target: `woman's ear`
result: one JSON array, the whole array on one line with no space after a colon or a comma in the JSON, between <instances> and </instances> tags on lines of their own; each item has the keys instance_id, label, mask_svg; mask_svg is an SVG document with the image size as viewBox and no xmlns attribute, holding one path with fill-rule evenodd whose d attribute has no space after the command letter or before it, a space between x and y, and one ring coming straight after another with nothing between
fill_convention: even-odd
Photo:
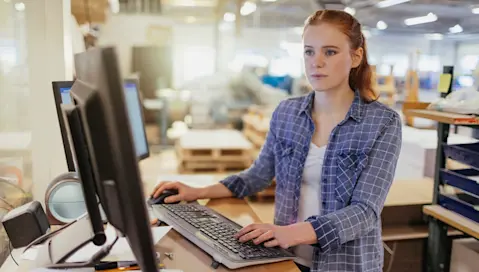
<instances>
[{"instance_id":1,"label":"woman's ear","mask_svg":"<svg viewBox=\"0 0 479 272\"><path fill-rule=\"evenodd\" d=\"M352 54L352 68L357 68L362 62L364 52L363 48L359 47L361 48L356 49Z\"/></svg>"}]
</instances>

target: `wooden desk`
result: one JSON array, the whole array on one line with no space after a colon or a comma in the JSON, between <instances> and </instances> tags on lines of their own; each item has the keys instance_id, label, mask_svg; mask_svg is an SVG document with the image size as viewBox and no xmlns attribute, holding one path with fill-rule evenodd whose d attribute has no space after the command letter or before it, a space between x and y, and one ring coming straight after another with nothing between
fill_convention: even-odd
<instances>
[{"instance_id":1,"label":"wooden desk","mask_svg":"<svg viewBox=\"0 0 479 272\"><path fill-rule=\"evenodd\" d=\"M479 118L475 116L447 112L443 112L431 110L423 109L418 109L416 110L406 110L405 114L412 117L418 117L428 119L442 123L446 124L459 125L479 125Z\"/></svg>"},{"instance_id":2,"label":"wooden desk","mask_svg":"<svg viewBox=\"0 0 479 272\"><path fill-rule=\"evenodd\" d=\"M423 207L424 214L428 215L441 221L452 227L465 233L479 240L479 224L467 218L462 216L459 214L446 209L438 205L428 205Z\"/></svg>"},{"instance_id":3,"label":"wooden desk","mask_svg":"<svg viewBox=\"0 0 479 272\"><path fill-rule=\"evenodd\" d=\"M161 260L166 266L166 268L183 270L184 272L197 271L205 272L212 271L232 271L221 265L216 270L210 266L212 262L212 258L195 245L174 230L173 229L155 245L155 249L161 254ZM203 202L206 206L210 207L226 216L241 225L245 225L256 222L262 222L259 218L244 200L231 198L225 199L217 199ZM293 261L285 261L277 263L248 267L234 270L240 272L263 272L270 271L293 272L300 272ZM11 258L8 259L0 271L11 272L23 272L30 271L33 265L33 261L21 260L19 254L15 254L17 262L21 262L19 268L12 264ZM174 254L173 260L168 259L163 253L170 252Z\"/></svg>"}]
</instances>

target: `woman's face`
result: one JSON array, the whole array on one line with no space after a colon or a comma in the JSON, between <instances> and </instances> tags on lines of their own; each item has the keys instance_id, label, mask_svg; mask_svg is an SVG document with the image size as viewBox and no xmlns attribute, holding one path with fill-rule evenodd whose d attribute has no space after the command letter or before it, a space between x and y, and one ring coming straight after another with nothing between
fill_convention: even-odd
<instances>
[{"instance_id":1,"label":"woman's face","mask_svg":"<svg viewBox=\"0 0 479 272\"><path fill-rule=\"evenodd\" d=\"M305 69L307 77L314 90L319 91L324 91L335 90L349 85L349 76L350 70L360 64L362 53L362 47L352 54L348 37L342 33L339 29L332 25L325 23L307 26L303 35Z\"/></svg>"}]
</instances>

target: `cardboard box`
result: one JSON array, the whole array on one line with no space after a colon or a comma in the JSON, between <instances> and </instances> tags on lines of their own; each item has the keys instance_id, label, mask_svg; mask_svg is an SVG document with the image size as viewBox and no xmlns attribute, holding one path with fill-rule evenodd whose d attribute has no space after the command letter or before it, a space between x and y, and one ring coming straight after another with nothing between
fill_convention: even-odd
<instances>
[{"instance_id":1,"label":"cardboard box","mask_svg":"<svg viewBox=\"0 0 479 272\"><path fill-rule=\"evenodd\" d=\"M479 267L479 241L473 238L466 238L464 239L457 239L453 241L452 246L450 272L477 272Z\"/></svg>"}]
</instances>

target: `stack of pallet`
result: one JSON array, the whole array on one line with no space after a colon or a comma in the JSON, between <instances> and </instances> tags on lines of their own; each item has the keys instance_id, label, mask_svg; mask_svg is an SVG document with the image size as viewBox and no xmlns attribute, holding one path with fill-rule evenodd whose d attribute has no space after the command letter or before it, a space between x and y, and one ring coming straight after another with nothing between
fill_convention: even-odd
<instances>
[{"instance_id":1,"label":"stack of pallet","mask_svg":"<svg viewBox=\"0 0 479 272\"><path fill-rule=\"evenodd\" d=\"M267 134L269 130L269 125L272 113L272 109L257 106L253 106L248 109L247 115L246 113L242 118L243 122L243 133L246 138L253 144L255 148L254 157L256 157L259 151L263 145L265 141Z\"/></svg>"},{"instance_id":2,"label":"stack of pallet","mask_svg":"<svg viewBox=\"0 0 479 272\"><path fill-rule=\"evenodd\" d=\"M257 158L259 152L265 141L267 134L269 130L269 125L272 113L275 108L269 107L252 106L248 109L248 113L243 116L243 133L246 138L251 141L255 148L253 153L253 157ZM253 197L260 199L264 199L274 197L276 184L275 179L271 185L271 186L260 192Z\"/></svg>"},{"instance_id":3,"label":"stack of pallet","mask_svg":"<svg viewBox=\"0 0 479 272\"><path fill-rule=\"evenodd\" d=\"M249 167L252 162L252 144L238 131L231 129L201 130L190 130L180 137L176 144L176 152L179 163L179 173L220 172L234 172L243 170Z\"/></svg>"}]
</instances>

